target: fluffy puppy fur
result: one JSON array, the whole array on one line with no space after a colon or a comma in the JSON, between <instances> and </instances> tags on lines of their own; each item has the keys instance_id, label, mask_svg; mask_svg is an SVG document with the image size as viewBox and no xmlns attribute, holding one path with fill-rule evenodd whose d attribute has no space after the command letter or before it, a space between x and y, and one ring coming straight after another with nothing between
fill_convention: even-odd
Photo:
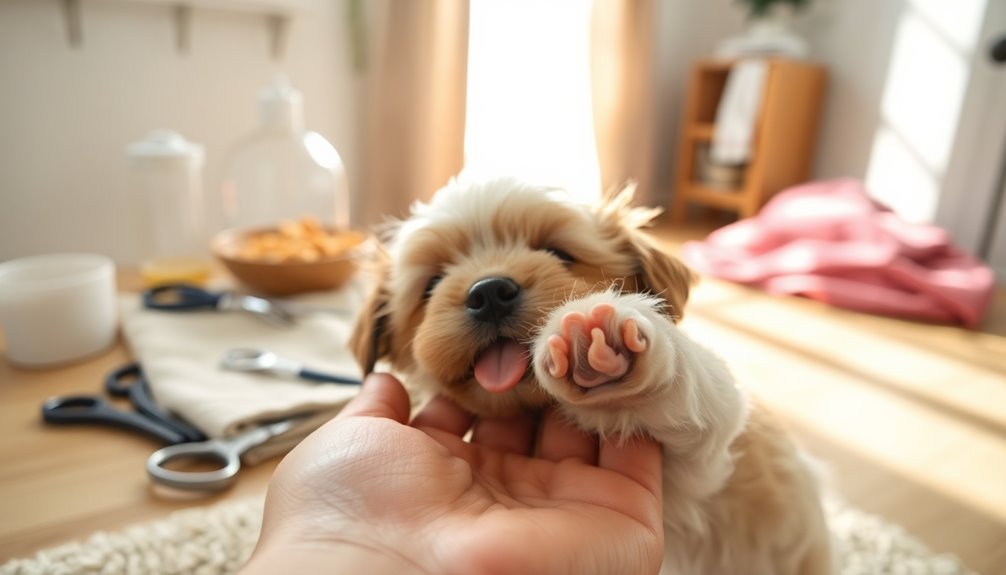
<instances>
[{"instance_id":1,"label":"fluffy puppy fur","mask_svg":"<svg viewBox=\"0 0 1006 575\"><path fill-rule=\"evenodd\" d=\"M379 359L387 359L415 391L445 394L467 409L484 416L498 416L554 405L584 429L603 435L650 434L664 445L665 550L664 571L677 574L824 574L834 572L815 475L782 430L736 386L724 363L677 328L694 277L684 264L662 252L640 230L657 212L630 207L631 189L606 197L592 209L566 201L561 194L508 179L479 181L453 180L429 202L415 205L411 217L390 227L387 250L378 259L378 282L358 320L351 346L368 372Z\"/></svg>"}]
</instances>

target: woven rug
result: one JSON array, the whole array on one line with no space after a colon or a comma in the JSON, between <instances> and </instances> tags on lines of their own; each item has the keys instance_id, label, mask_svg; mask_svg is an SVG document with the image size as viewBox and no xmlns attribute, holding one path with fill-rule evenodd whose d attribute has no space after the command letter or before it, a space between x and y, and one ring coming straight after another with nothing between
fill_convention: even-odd
<instances>
[{"instance_id":1,"label":"woven rug","mask_svg":"<svg viewBox=\"0 0 1006 575\"><path fill-rule=\"evenodd\" d=\"M251 499L178 512L165 519L128 528L120 532L94 534L84 541L64 545L39 552L35 557L12 561L0 567L0 575L71 574L174 574L213 575L235 573L253 550L261 523L262 499ZM933 554L901 528L844 504L832 501L827 504L829 520L840 546L842 575L973 575L954 556Z\"/></svg>"}]
</instances>

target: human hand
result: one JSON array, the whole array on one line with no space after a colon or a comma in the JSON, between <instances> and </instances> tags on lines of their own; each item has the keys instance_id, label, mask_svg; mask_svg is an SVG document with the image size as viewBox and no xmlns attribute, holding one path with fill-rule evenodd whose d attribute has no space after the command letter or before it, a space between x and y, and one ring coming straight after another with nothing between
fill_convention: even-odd
<instances>
[{"instance_id":1,"label":"human hand","mask_svg":"<svg viewBox=\"0 0 1006 575\"><path fill-rule=\"evenodd\" d=\"M565 424L554 414L545 414L537 434L531 417L475 421L470 443L461 439L476 419L448 400L436 397L408 426L409 398L400 383L387 374L369 375L361 392L340 414L303 441L279 465L268 491L262 535L245 573L285 571L289 572L446 573L657 573L661 563L663 544L660 446L651 440L599 441Z\"/></svg>"}]
</instances>

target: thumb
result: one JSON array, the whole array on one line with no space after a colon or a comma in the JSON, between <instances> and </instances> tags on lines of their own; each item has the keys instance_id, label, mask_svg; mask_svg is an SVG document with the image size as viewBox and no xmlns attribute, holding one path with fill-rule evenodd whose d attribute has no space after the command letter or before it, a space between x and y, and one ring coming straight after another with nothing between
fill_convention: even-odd
<instances>
[{"instance_id":1,"label":"thumb","mask_svg":"<svg viewBox=\"0 0 1006 575\"><path fill-rule=\"evenodd\" d=\"M342 419L350 417L379 417L391 419L404 424L409 420L411 407L408 395L401 383L391 375L383 373L371 373L366 376L359 394L350 401L340 412L336 419Z\"/></svg>"}]
</instances>

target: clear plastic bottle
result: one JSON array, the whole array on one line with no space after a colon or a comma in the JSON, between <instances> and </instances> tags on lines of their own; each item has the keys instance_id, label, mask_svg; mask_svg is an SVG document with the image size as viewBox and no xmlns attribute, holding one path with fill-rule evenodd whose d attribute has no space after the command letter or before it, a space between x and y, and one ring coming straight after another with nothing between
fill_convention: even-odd
<instances>
[{"instance_id":1,"label":"clear plastic bottle","mask_svg":"<svg viewBox=\"0 0 1006 575\"><path fill-rule=\"evenodd\" d=\"M179 133L168 130L154 130L143 139L128 145L126 153L129 160L132 185L139 197L140 213L137 245L141 275L147 286L178 282L203 284L209 279L210 271L205 229L202 178L204 151L202 146L188 141Z\"/></svg>"},{"instance_id":2,"label":"clear plastic bottle","mask_svg":"<svg viewBox=\"0 0 1006 575\"><path fill-rule=\"evenodd\" d=\"M297 220L310 215L325 226L344 230L350 227L350 211L346 173L341 159L335 148L321 134L303 129L302 94L283 79L278 79L260 91L258 98L260 125L255 132L238 143L228 156L221 188L221 205L224 228L259 228L274 227L283 220Z\"/></svg>"}]
</instances>

